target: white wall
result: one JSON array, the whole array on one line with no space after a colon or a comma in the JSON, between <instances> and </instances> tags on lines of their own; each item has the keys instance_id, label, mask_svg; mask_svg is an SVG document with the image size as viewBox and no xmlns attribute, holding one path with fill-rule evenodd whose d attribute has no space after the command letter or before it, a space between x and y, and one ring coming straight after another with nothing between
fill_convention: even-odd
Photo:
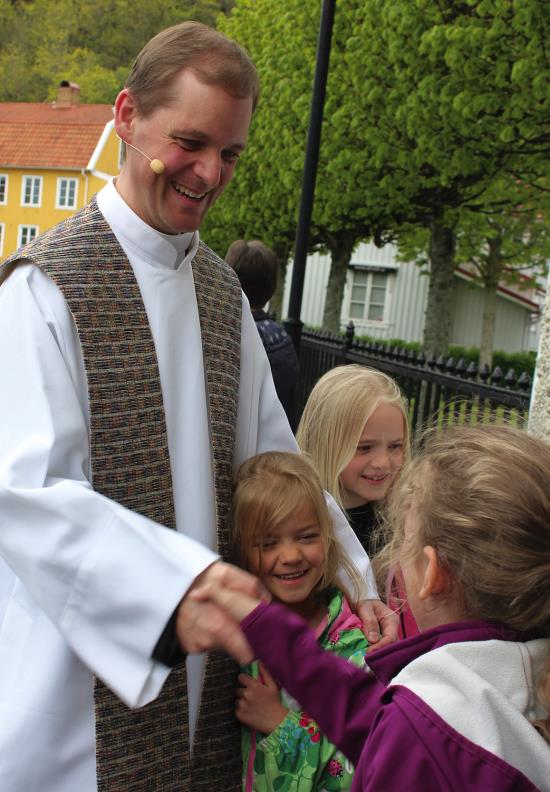
<instances>
[{"instance_id":1,"label":"white wall","mask_svg":"<svg viewBox=\"0 0 550 792\"><path fill-rule=\"evenodd\" d=\"M390 244L378 249L373 243L360 243L352 255L352 263L376 267L388 272L388 311L384 322L355 323L356 333L385 338L398 338L408 341L421 341L423 329L429 280L414 263L395 262L395 247ZM497 314L495 332L495 348L511 352L537 348L538 343L537 324L533 324L529 307L499 295L497 299ZM483 304L483 290L477 286L471 286L464 278L457 276L455 280L453 315L451 329L451 343L467 346L479 346L481 335L481 324ZM301 319L307 326L322 327L325 297L330 269L330 256L314 253L307 258L301 314ZM349 270L342 303L341 325L343 329L347 322L346 309L349 303L351 284L351 270ZM283 298L283 317L287 316L293 261L287 269Z\"/></svg>"}]
</instances>

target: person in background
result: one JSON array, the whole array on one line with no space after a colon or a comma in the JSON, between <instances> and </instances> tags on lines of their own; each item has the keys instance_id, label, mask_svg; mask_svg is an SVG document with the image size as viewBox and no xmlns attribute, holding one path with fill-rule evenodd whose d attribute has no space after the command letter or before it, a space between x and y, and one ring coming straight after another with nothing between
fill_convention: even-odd
<instances>
[{"instance_id":1,"label":"person in background","mask_svg":"<svg viewBox=\"0 0 550 792\"><path fill-rule=\"evenodd\" d=\"M232 518L232 542L236 563L256 575L273 598L304 619L322 648L362 667L368 645L359 620L348 604L357 600L360 589L359 574L336 540L320 480L314 468L306 456L281 452L268 452L251 458L241 465L237 475ZM280 690L266 669L256 662L245 668L239 679L236 714L243 727L243 792L270 792L283 784L287 792L311 792L328 788L337 792L350 789L354 768L320 730L317 724L286 691ZM348 572L344 586L339 576L339 571Z\"/></svg>"},{"instance_id":2,"label":"person in background","mask_svg":"<svg viewBox=\"0 0 550 792\"><path fill-rule=\"evenodd\" d=\"M381 560L400 567L408 599L421 633L369 655L369 674L322 650L302 619L276 603L268 603L212 585L193 595L222 606L240 623L251 652L300 703L356 766L352 791L409 790L413 792L454 792L458 790L491 790L495 792L550 792L550 446L513 427L480 425L433 431L418 456L406 467L390 493L390 541Z\"/></svg>"},{"instance_id":3,"label":"person in background","mask_svg":"<svg viewBox=\"0 0 550 792\"><path fill-rule=\"evenodd\" d=\"M299 366L297 355L291 338L281 326L267 314L264 308L274 294L277 282L278 260L274 252L259 240L236 240L228 249L225 260L235 271L250 305L257 328L268 357L278 397L285 410L292 429L296 430L296 391L298 382Z\"/></svg>"}]
</instances>

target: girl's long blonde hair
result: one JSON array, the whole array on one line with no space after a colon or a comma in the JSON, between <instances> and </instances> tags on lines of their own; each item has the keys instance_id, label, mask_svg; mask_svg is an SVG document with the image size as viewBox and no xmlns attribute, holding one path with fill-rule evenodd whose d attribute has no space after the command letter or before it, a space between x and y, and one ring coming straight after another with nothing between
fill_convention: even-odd
<instances>
[{"instance_id":1,"label":"girl's long blonde hair","mask_svg":"<svg viewBox=\"0 0 550 792\"><path fill-rule=\"evenodd\" d=\"M535 632L550 638L550 446L519 429L503 425L476 425L429 432L418 456L406 465L390 495L387 506L387 545L375 559L375 565L386 572L399 563L403 550L405 515L411 507L417 532L407 556L416 555L426 544L436 548L439 560L449 571L454 591L462 602L465 618L495 619L514 629ZM550 712L550 663L540 681L541 700ZM536 723L550 742L550 717Z\"/></svg>"},{"instance_id":2,"label":"girl's long blonde hair","mask_svg":"<svg viewBox=\"0 0 550 792\"><path fill-rule=\"evenodd\" d=\"M342 586L338 578L338 571L344 571L354 587L348 593L352 602L358 600L361 588L360 573L334 536L331 519L317 472L307 455L284 452L267 452L255 456L243 463L237 472L231 520L231 543L235 562L246 569L250 552L256 545L282 522L305 504L311 504L318 520L319 529L325 552L325 568L319 587L319 592L333 585Z\"/></svg>"},{"instance_id":3,"label":"girl's long blonde hair","mask_svg":"<svg viewBox=\"0 0 550 792\"><path fill-rule=\"evenodd\" d=\"M340 476L355 454L366 423L379 404L392 404L399 408L403 416L404 426L404 454L407 459L409 448L409 431L406 403L397 383L390 377L380 371L356 364L335 367L322 376L312 390L305 406L296 435L297 441L301 449L310 455L319 473L323 487L331 494L343 509L343 493Z\"/></svg>"}]
</instances>

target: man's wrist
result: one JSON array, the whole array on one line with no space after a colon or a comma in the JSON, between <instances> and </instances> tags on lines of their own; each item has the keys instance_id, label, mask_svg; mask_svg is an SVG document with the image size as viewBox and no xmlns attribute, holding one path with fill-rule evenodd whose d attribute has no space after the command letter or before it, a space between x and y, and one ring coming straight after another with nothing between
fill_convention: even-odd
<instances>
[{"instance_id":1,"label":"man's wrist","mask_svg":"<svg viewBox=\"0 0 550 792\"><path fill-rule=\"evenodd\" d=\"M181 648L177 638L176 627L176 622L179 606L179 602L178 605L172 614L155 646L152 654L152 658L157 661L162 663L171 669L184 662L186 658L186 654Z\"/></svg>"}]
</instances>

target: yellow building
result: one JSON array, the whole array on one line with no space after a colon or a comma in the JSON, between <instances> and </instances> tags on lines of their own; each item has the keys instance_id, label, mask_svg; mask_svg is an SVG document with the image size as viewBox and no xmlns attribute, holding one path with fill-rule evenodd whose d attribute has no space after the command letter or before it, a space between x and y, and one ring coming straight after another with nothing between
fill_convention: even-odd
<instances>
[{"instance_id":1,"label":"yellow building","mask_svg":"<svg viewBox=\"0 0 550 792\"><path fill-rule=\"evenodd\" d=\"M78 101L79 89L76 84L64 82L59 86L57 100L52 103L0 103L0 258L5 258L19 247L84 206L97 191L113 176L119 172L120 158L120 143L114 131L112 105L80 105Z\"/></svg>"}]
</instances>

